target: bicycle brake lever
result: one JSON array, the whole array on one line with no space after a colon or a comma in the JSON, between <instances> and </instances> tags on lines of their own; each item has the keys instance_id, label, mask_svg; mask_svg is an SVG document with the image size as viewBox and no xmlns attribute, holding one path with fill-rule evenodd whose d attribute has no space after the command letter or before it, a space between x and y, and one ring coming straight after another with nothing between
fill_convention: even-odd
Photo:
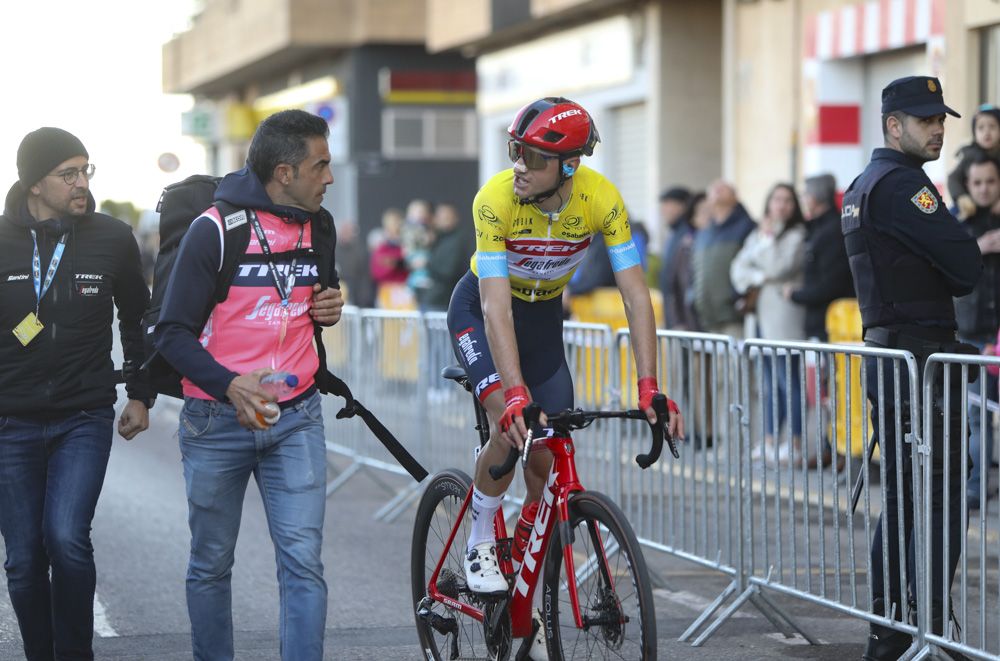
<instances>
[{"instance_id":1,"label":"bicycle brake lever","mask_svg":"<svg viewBox=\"0 0 1000 661\"><path fill-rule=\"evenodd\" d=\"M666 424L668 420L667 404L665 395L659 393L653 396L652 406L656 414L657 419L656 423L649 425L654 439L649 454L640 454L635 457L636 462L642 469L646 469L658 460L662 450L665 435L675 457L679 456L670 437Z\"/></svg>"},{"instance_id":2,"label":"bicycle brake lever","mask_svg":"<svg viewBox=\"0 0 1000 661\"><path fill-rule=\"evenodd\" d=\"M522 464L526 463L533 434L532 427L538 423L541 412L541 407L537 404L532 402L525 407L523 411L525 424L529 432L524 444L523 449L520 453L515 446L511 448L503 464L493 465L489 467L489 473L494 480L499 480L513 469L519 457L523 455Z\"/></svg>"}]
</instances>

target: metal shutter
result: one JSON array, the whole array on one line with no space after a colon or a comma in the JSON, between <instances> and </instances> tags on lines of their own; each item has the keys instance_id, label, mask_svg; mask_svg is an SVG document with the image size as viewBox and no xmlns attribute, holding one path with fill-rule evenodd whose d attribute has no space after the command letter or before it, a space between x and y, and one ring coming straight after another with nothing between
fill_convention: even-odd
<instances>
[{"instance_id":1,"label":"metal shutter","mask_svg":"<svg viewBox=\"0 0 1000 661\"><path fill-rule=\"evenodd\" d=\"M645 138L646 114L646 106L644 102L612 108L610 112L612 131L599 147L610 150L609 169L605 174L616 185L624 200L630 215L636 219L649 220L643 217L649 205L649 195L647 190L648 142Z\"/></svg>"}]
</instances>

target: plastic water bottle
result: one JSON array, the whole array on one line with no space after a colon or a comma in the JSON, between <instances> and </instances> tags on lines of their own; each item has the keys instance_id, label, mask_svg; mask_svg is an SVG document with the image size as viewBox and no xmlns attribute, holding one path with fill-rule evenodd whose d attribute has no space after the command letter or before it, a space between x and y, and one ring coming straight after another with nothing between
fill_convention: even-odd
<instances>
[{"instance_id":1,"label":"plastic water bottle","mask_svg":"<svg viewBox=\"0 0 1000 661\"><path fill-rule=\"evenodd\" d=\"M278 371L265 376L260 379L261 386L271 396L278 400L292 392L299 382L297 375L282 371ZM265 416L258 412L257 419L261 424L272 425L277 423L281 415L281 410L276 400L275 402L266 402L264 407L268 409L269 415Z\"/></svg>"},{"instance_id":2,"label":"plastic water bottle","mask_svg":"<svg viewBox=\"0 0 1000 661\"><path fill-rule=\"evenodd\" d=\"M514 531L511 553L512 561L515 571L518 570L522 562L525 549L530 537L533 526L539 507L539 501L535 501L523 506Z\"/></svg>"}]
</instances>

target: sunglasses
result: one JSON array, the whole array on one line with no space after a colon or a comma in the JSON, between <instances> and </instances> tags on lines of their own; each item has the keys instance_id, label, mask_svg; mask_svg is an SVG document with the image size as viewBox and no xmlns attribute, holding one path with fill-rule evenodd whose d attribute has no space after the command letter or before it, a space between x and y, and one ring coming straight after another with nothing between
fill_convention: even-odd
<instances>
[{"instance_id":1,"label":"sunglasses","mask_svg":"<svg viewBox=\"0 0 1000 661\"><path fill-rule=\"evenodd\" d=\"M508 140L508 153L511 161L515 163L519 160L523 160L526 167L530 170L544 170L548 161L557 159L559 157L546 155L539 151L520 142L513 140Z\"/></svg>"}]
</instances>

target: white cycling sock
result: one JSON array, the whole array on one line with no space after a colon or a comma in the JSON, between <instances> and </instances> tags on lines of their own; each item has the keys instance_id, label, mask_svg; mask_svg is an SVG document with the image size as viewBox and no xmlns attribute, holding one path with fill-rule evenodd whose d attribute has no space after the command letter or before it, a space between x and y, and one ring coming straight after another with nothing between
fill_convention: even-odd
<instances>
[{"instance_id":1,"label":"white cycling sock","mask_svg":"<svg viewBox=\"0 0 1000 661\"><path fill-rule=\"evenodd\" d=\"M495 514L503 501L504 495L489 496L481 492L478 488L474 487L470 507L470 513L472 520L471 532L467 544L467 553L475 546L486 541L495 542L495 534L493 524Z\"/></svg>"}]
</instances>

